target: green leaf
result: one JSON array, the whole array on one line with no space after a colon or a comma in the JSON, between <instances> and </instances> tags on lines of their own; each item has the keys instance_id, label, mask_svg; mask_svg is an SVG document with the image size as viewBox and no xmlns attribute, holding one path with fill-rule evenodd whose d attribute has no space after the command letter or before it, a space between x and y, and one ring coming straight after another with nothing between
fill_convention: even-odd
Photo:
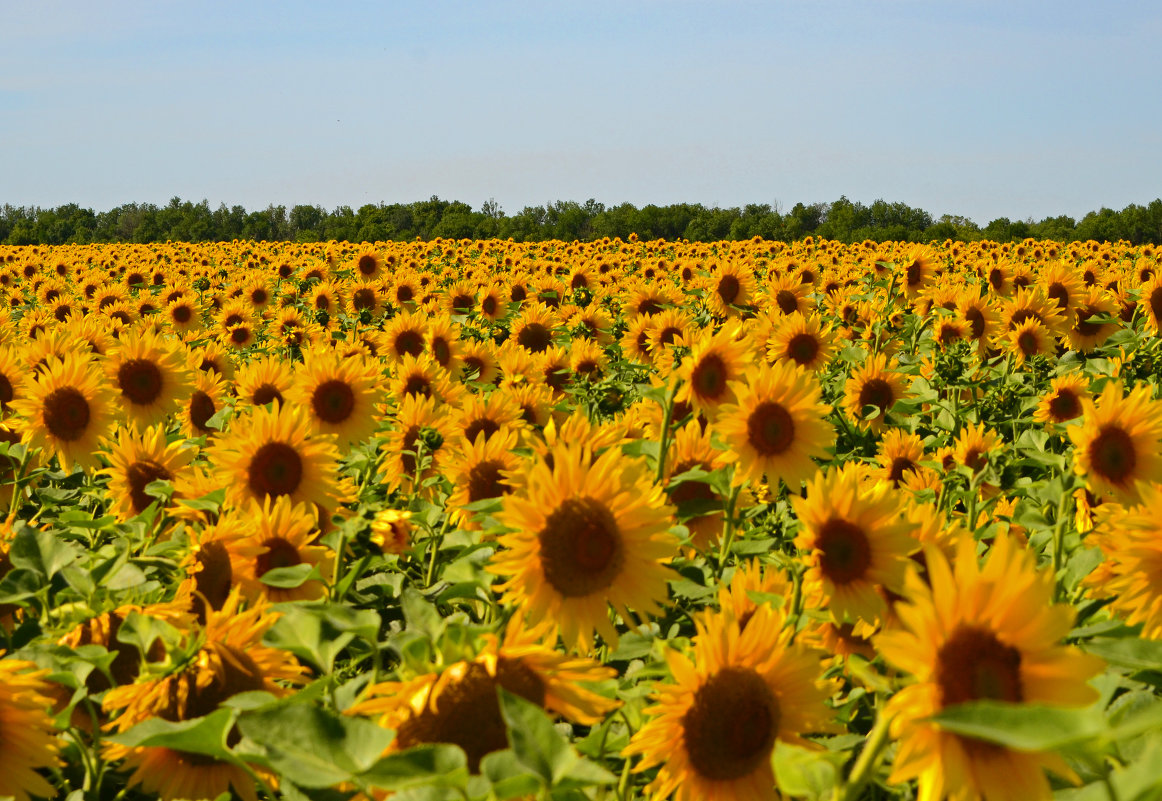
<instances>
[{"instance_id":1,"label":"green leaf","mask_svg":"<svg viewBox=\"0 0 1162 801\"><path fill-rule=\"evenodd\" d=\"M1102 735L1106 728L1104 718L1092 708L1064 708L1030 704L1013 704L996 701L981 700L969 702L948 707L929 719L947 731L1024 751L1038 751L1055 750L1077 745Z\"/></svg>"},{"instance_id":2,"label":"green leaf","mask_svg":"<svg viewBox=\"0 0 1162 801\"><path fill-rule=\"evenodd\" d=\"M294 701L243 713L238 720L239 728L246 737L263 748L270 766L298 786L308 788L330 787L372 767L394 738L394 733L362 718L341 716L311 705Z\"/></svg>"},{"instance_id":3,"label":"green leaf","mask_svg":"<svg viewBox=\"0 0 1162 801\"><path fill-rule=\"evenodd\" d=\"M406 625L406 630L423 634L433 641L437 640L446 626L446 622L434 605L425 600L421 593L412 587L408 587L402 592L401 603Z\"/></svg>"},{"instance_id":4,"label":"green leaf","mask_svg":"<svg viewBox=\"0 0 1162 801\"><path fill-rule=\"evenodd\" d=\"M260 581L265 585L278 588L289 589L297 588L307 581L313 572L317 574L315 566L307 563L300 564L286 567L274 568L267 571L260 577Z\"/></svg>"},{"instance_id":5,"label":"green leaf","mask_svg":"<svg viewBox=\"0 0 1162 801\"><path fill-rule=\"evenodd\" d=\"M841 776L841 770L849 754L841 751L814 750L781 741L777 741L771 760L778 788L782 794L819 801L830 797Z\"/></svg>"},{"instance_id":6,"label":"green leaf","mask_svg":"<svg viewBox=\"0 0 1162 801\"><path fill-rule=\"evenodd\" d=\"M380 622L378 614L371 610L357 610L336 604L306 605L296 603L280 606L281 617L262 639L265 644L288 651L313 664L326 673L331 673L336 656L357 636L373 642L377 639Z\"/></svg>"},{"instance_id":7,"label":"green leaf","mask_svg":"<svg viewBox=\"0 0 1162 801\"><path fill-rule=\"evenodd\" d=\"M206 716L187 721L172 722L157 718L151 718L122 733L106 736L109 741L129 747L160 747L207 756L226 761L238 761L226 746L227 735L234 723L235 710L222 708Z\"/></svg>"},{"instance_id":8,"label":"green leaf","mask_svg":"<svg viewBox=\"0 0 1162 801\"><path fill-rule=\"evenodd\" d=\"M508 738L513 751L520 762L542 779L545 785L552 786L558 778L565 774L577 758L564 738L556 731L551 720L540 706L511 693L500 686L498 690L502 715L508 728Z\"/></svg>"},{"instance_id":9,"label":"green leaf","mask_svg":"<svg viewBox=\"0 0 1162 801\"><path fill-rule=\"evenodd\" d=\"M1084 644L1085 650L1103 658L1111 665L1134 670L1162 671L1162 641L1140 639L1136 636L1123 638L1096 638Z\"/></svg>"},{"instance_id":10,"label":"green leaf","mask_svg":"<svg viewBox=\"0 0 1162 801\"><path fill-rule=\"evenodd\" d=\"M31 570L50 579L59 571L79 558L78 550L49 531L42 531L25 525L16 535L11 544L9 551L9 560L12 566L16 568Z\"/></svg>"},{"instance_id":11,"label":"green leaf","mask_svg":"<svg viewBox=\"0 0 1162 801\"><path fill-rule=\"evenodd\" d=\"M383 757L368 769L359 773L356 778L359 782L375 788L396 791L425 786L462 787L468 779L467 758L463 750L457 746L448 744L418 746Z\"/></svg>"},{"instance_id":12,"label":"green leaf","mask_svg":"<svg viewBox=\"0 0 1162 801\"><path fill-rule=\"evenodd\" d=\"M543 786L540 778L531 774L510 748L486 755L481 761L481 773L492 783L492 792L497 801L529 796L534 796Z\"/></svg>"}]
</instances>

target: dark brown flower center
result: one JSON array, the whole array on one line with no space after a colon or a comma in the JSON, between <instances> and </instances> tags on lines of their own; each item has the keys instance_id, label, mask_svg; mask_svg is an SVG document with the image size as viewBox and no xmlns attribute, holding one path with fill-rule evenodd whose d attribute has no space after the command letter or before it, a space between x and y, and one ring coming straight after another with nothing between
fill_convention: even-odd
<instances>
[{"instance_id":1,"label":"dark brown flower center","mask_svg":"<svg viewBox=\"0 0 1162 801\"><path fill-rule=\"evenodd\" d=\"M724 398L727 390L727 370L724 360L717 354L711 353L704 356L693 369L691 376L691 383L696 394L705 401L718 402Z\"/></svg>"},{"instance_id":2,"label":"dark brown flower center","mask_svg":"<svg viewBox=\"0 0 1162 801\"><path fill-rule=\"evenodd\" d=\"M491 436L500 430L499 424L490 418L486 417L480 417L470 422L465 428L464 432L465 436L470 443L475 442L477 436L483 433L485 442L492 437Z\"/></svg>"},{"instance_id":3,"label":"dark brown flower center","mask_svg":"<svg viewBox=\"0 0 1162 801\"><path fill-rule=\"evenodd\" d=\"M728 305L734 303L741 291L741 285L739 280L735 275L728 274L721 277L717 285L716 290L723 303Z\"/></svg>"},{"instance_id":4,"label":"dark brown flower center","mask_svg":"<svg viewBox=\"0 0 1162 801\"><path fill-rule=\"evenodd\" d=\"M375 274L378 268L378 261L375 256L368 254L364 254L358 259L357 266L361 275L366 276L370 276Z\"/></svg>"},{"instance_id":5,"label":"dark brown flower center","mask_svg":"<svg viewBox=\"0 0 1162 801\"><path fill-rule=\"evenodd\" d=\"M542 352L548 348L552 341L552 336L550 330L539 322L529 322L518 332L517 341L522 347L532 352Z\"/></svg>"},{"instance_id":6,"label":"dark brown flower center","mask_svg":"<svg viewBox=\"0 0 1162 801\"><path fill-rule=\"evenodd\" d=\"M1093 471L1101 478L1115 485L1122 485L1132 476L1137 463L1136 448L1132 438L1124 429L1115 424L1108 424L1102 428L1089 445L1088 452Z\"/></svg>"},{"instance_id":7,"label":"dark brown flower center","mask_svg":"<svg viewBox=\"0 0 1162 801\"><path fill-rule=\"evenodd\" d=\"M72 387L62 387L55 390L46 397L43 406L43 423L53 437L64 442L72 442L81 438L88 428L91 418L91 409L88 401L80 391Z\"/></svg>"},{"instance_id":8,"label":"dark brown flower center","mask_svg":"<svg viewBox=\"0 0 1162 801\"><path fill-rule=\"evenodd\" d=\"M891 383L881 378L871 378L863 383L860 389L858 398L860 409L869 406L873 406L881 410L880 420L896 400Z\"/></svg>"},{"instance_id":9,"label":"dark brown flower center","mask_svg":"<svg viewBox=\"0 0 1162 801\"><path fill-rule=\"evenodd\" d=\"M1059 282L1053 282L1048 288L1047 292L1048 298L1056 301L1060 309L1064 310L1069 307L1070 297L1068 289L1065 285Z\"/></svg>"},{"instance_id":10,"label":"dark brown flower center","mask_svg":"<svg viewBox=\"0 0 1162 801\"><path fill-rule=\"evenodd\" d=\"M468 499L470 503L491 498L497 498L512 491L503 481L501 473L504 464L497 460L485 460L474 466L469 470L467 483Z\"/></svg>"},{"instance_id":11,"label":"dark brown flower center","mask_svg":"<svg viewBox=\"0 0 1162 801\"><path fill-rule=\"evenodd\" d=\"M1024 699L1020 673L1021 655L1016 648L1001 643L993 633L985 629L961 624L937 653L936 680L941 692L941 702L944 707L975 700L996 700L1019 703Z\"/></svg>"},{"instance_id":12,"label":"dark brown flower center","mask_svg":"<svg viewBox=\"0 0 1162 801\"><path fill-rule=\"evenodd\" d=\"M1149 307L1155 320L1162 327L1162 285L1153 289L1148 299Z\"/></svg>"},{"instance_id":13,"label":"dark brown flower center","mask_svg":"<svg viewBox=\"0 0 1162 801\"><path fill-rule=\"evenodd\" d=\"M424 351L424 339L422 333L411 329L405 329L398 334L395 340L394 349L399 356L410 354L413 356L418 356Z\"/></svg>"},{"instance_id":14,"label":"dark brown flower center","mask_svg":"<svg viewBox=\"0 0 1162 801\"><path fill-rule=\"evenodd\" d=\"M249 487L254 495L261 499L265 496L276 498L283 495L290 495L296 492L301 484L304 466L300 455L294 447L282 442L270 442L261 446L254 454L250 461L248 472Z\"/></svg>"},{"instance_id":15,"label":"dark brown flower center","mask_svg":"<svg viewBox=\"0 0 1162 801\"><path fill-rule=\"evenodd\" d=\"M792 416L782 405L773 401L767 401L757 405L748 417L747 424L747 436L749 444L762 456L773 456L781 454L790 448L795 438L795 425Z\"/></svg>"},{"instance_id":16,"label":"dark brown flower center","mask_svg":"<svg viewBox=\"0 0 1162 801\"><path fill-rule=\"evenodd\" d=\"M820 350L820 343L814 335L803 332L795 335L788 341L785 354L802 367L808 365L814 361Z\"/></svg>"},{"instance_id":17,"label":"dark brown flower center","mask_svg":"<svg viewBox=\"0 0 1162 801\"><path fill-rule=\"evenodd\" d=\"M719 670L697 690L690 706L682 720L683 743L691 766L700 777L716 781L730 781L748 776L760 768L768 759L777 734L780 714L777 700L768 685L755 671L745 668L727 667Z\"/></svg>"},{"instance_id":18,"label":"dark brown flower center","mask_svg":"<svg viewBox=\"0 0 1162 801\"><path fill-rule=\"evenodd\" d=\"M206 619L206 602L214 610L220 610L228 598L233 582L232 564L226 547L219 541L210 541L199 548L196 559L201 569L195 576L195 593L194 610L200 623L204 624ZM198 594L205 597L204 602Z\"/></svg>"},{"instance_id":19,"label":"dark brown flower center","mask_svg":"<svg viewBox=\"0 0 1162 801\"><path fill-rule=\"evenodd\" d=\"M326 423L331 424L340 424L347 420L351 415L355 405L355 398L354 393L348 383L339 379L333 379L324 382L315 388L311 397L312 408L316 417Z\"/></svg>"},{"instance_id":20,"label":"dark brown flower center","mask_svg":"<svg viewBox=\"0 0 1162 801\"><path fill-rule=\"evenodd\" d=\"M821 527L815 541L815 546L820 552L820 568L824 576L837 585L847 584L865 577L871 562L871 551L867 536L862 527L841 518L832 518Z\"/></svg>"},{"instance_id":21,"label":"dark brown flower center","mask_svg":"<svg viewBox=\"0 0 1162 801\"><path fill-rule=\"evenodd\" d=\"M252 400L255 405L262 406L277 400L281 406L284 400L282 394L276 386L270 383L264 383L255 389L252 395Z\"/></svg>"},{"instance_id":22,"label":"dark brown flower center","mask_svg":"<svg viewBox=\"0 0 1162 801\"><path fill-rule=\"evenodd\" d=\"M916 463L907 457L901 456L893 459L889 469L889 479L896 487L902 481L905 473L909 471L915 471L917 467Z\"/></svg>"},{"instance_id":23,"label":"dark brown flower center","mask_svg":"<svg viewBox=\"0 0 1162 801\"><path fill-rule=\"evenodd\" d=\"M145 487L153 481L172 481L174 477L171 472L161 465L151 460L141 460L130 465L127 470L127 478L133 510L139 514L147 509L156 499L145 492Z\"/></svg>"},{"instance_id":24,"label":"dark brown flower center","mask_svg":"<svg viewBox=\"0 0 1162 801\"><path fill-rule=\"evenodd\" d=\"M567 499L548 516L544 527L538 535L541 551L541 560L546 580L558 593L567 598L585 596L610 587L621 573L624 562L620 530L612 513L603 503L589 497Z\"/></svg>"},{"instance_id":25,"label":"dark brown flower center","mask_svg":"<svg viewBox=\"0 0 1162 801\"><path fill-rule=\"evenodd\" d=\"M0 373L0 409L7 411L8 406L15 396L13 385L6 375Z\"/></svg>"},{"instance_id":26,"label":"dark brown flower center","mask_svg":"<svg viewBox=\"0 0 1162 801\"><path fill-rule=\"evenodd\" d=\"M979 340L985 332L986 322L983 312L976 307L967 309L964 313L965 319L969 322L971 329L971 337L975 340Z\"/></svg>"},{"instance_id":27,"label":"dark brown flower center","mask_svg":"<svg viewBox=\"0 0 1162 801\"><path fill-rule=\"evenodd\" d=\"M779 309L785 314L791 314L799 309L799 297L793 292L786 289L780 289L775 296L775 302Z\"/></svg>"},{"instance_id":28,"label":"dark brown flower center","mask_svg":"<svg viewBox=\"0 0 1162 801\"><path fill-rule=\"evenodd\" d=\"M196 390L191 397L189 405L189 414L191 423L195 428L204 433L209 433L213 430L206 425L208 421L217 411L213 400L209 394L201 390Z\"/></svg>"},{"instance_id":29,"label":"dark brown flower center","mask_svg":"<svg viewBox=\"0 0 1162 801\"><path fill-rule=\"evenodd\" d=\"M124 397L128 398L130 402L136 405L148 405L154 402L162 393L163 380L162 373L154 362L148 359L132 359L121 365L118 370L118 383Z\"/></svg>"},{"instance_id":30,"label":"dark brown flower center","mask_svg":"<svg viewBox=\"0 0 1162 801\"><path fill-rule=\"evenodd\" d=\"M1048 410L1051 417L1055 422L1064 422L1078 417L1082 412L1080 400L1076 393L1069 389L1063 387L1050 400L1048 404Z\"/></svg>"},{"instance_id":31,"label":"dark brown flower center","mask_svg":"<svg viewBox=\"0 0 1162 801\"><path fill-rule=\"evenodd\" d=\"M255 558L255 574L259 579L270 570L295 566L301 564L303 560L298 550L292 543L281 537L276 537L261 542L268 550Z\"/></svg>"}]
</instances>

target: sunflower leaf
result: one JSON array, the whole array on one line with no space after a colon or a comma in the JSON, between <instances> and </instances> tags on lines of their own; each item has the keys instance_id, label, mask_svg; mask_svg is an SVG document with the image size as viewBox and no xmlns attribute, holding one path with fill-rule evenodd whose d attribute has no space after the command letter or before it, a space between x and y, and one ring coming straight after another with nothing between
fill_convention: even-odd
<instances>
[{"instance_id":1,"label":"sunflower leaf","mask_svg":"<svg viewBox=\"0 0 1162 801\"><path fill-rule=\"evenodd\" d=\"M17 533L10 546L8 557L11 564L14 568L30 570L50 579L67 566L79 558L78 550L58 537L50 531L43 531L26 526Z\"/></svg>"},{"instance_id":2,"label":"sunflower leaf","mask_svg":"<svg viewBox=\"0 0 1162 801\"><path fill-rule=\"evenodd\" d=\"M771 763L779 790L786 795L818 801L830 797L833 789L839 781L843 764L848 759L848 753L840 751L814 750L778 740L772 754Z\"/></svg>"},{"instance_id":3,"label":"sunflower leaf","mask_svg":"<svg viewBox=\"0 0 1162 801\"><path fill-rule=\"evenodd\" d=\"M947 731L1023 751L1045 751L1077 746L1102 736L1108 730L1102 714L1092 708L1064 708L1031 704L1014 704L995 701L981 700L950 706L928 719Z\"/></svg>"},{"instance_id":4,"label":"sunflower leaf","mask_svg":"<svg viewBox=\"0 0 1162 801\"><path fill-rule=\"evenodd\" d=\"M1162 671L1162 641L1141 639L1137 637L1114 638L1106 637L1093 639L1084 646L1087 651L1101 657L1114 666L1136 670Z\"/></svg>"},{"instance_id":5,"label":"sunflower leaf","mask_svg":"<svg viewBox=\"0 0 1162 801\"><path fill-rule=\"evenodd\" d=\"M427 786L450 787L463 787L468 780L467 757L460 747L448 744L418 746L384 756L367 769L358 773L356 778L360 783L380 789L396 791Z\"/></svg>"},{"instance_id":6,"label":"sunflower leaf","mask_svg":"<svg viewBox=\"0 0 1162 801\"><path fill-rule=\"evenodd\" d=\"M122 733L105 737L111 742L130 747L160 747L207 756L226 761L238 761L226 745L227 734L234 724L235 710L222 708L206 716L186 721L173 722L158 718L150 718Z\"/></svg>"},{"instance_id":7,"label":"sunflower leaf","mask_svg":"<svg viewBox=\"0 0 1162 801\"><path fill-rule=\"evenodd\" d=\"M260 577L260 581L268 586L284 589L292 589L300 586L313 576L320 577L316 566L307 563L285 567L273 568L267 571Z\"/></svg>"}]
</instances>

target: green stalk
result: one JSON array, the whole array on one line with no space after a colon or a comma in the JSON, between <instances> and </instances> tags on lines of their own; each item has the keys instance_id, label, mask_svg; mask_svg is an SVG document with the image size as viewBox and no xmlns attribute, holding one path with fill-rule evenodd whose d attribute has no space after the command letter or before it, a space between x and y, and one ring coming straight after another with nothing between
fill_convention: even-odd
<instances>
[{"instance_id":1,"label":"green stalk","mask_svg":"<svg viewBox=\"0 0 1162 801\"><path fill-rule=\"evenodd\" d=\"M857 801L861 796L863 789L870 780L882 752L888 741L890 719L880 709L874 726L868 735L863 748L847 780L841 788L837 788L836 797L840 801Z\"/></svg>"}]
</instances>

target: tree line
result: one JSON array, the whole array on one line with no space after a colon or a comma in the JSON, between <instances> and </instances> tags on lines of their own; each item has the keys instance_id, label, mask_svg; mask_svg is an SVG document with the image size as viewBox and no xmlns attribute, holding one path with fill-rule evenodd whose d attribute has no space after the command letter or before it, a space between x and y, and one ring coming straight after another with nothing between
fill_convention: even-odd
<instances>
[{"instance_id":1,"label":"tree line","mask_svg":"<svg viewBox=\"0 0 1162 801\"><path fill-rule=\"evenodd\" d=\"M596 201L558 201L507 214L492 200L475 210L466 203L433 197L425 201L327 209L316 205L274 206L252 212L239 205L211 207L207 200L196 203L175 197L166 205L128 203L100 213L73 203L50 208L0 206L0 244L18 245L104 242L227 241L238 239L307 242L336 240L353 242L445 238L511 238L517 241L592 240L607 237L701 241L742 240L756 237L790 242L813 236L849 243L866 240L919 242L986 239L1004 242L1033 238L1063 241L1128 241L1134 244L1162 243L1162 198L1143 206L1132 204L1119 211L1103 207L1078 219L1063 215L1035 221L998 218L981 227L965 217L945 214L935 220L929 212L902 203L879 200L867 205L842 197L832 203L795 204L788 212L766 203L727 208L707 207L700 204L646 205L640 208L626 202L612 207Z\"/></svg>"}]
</instances>

